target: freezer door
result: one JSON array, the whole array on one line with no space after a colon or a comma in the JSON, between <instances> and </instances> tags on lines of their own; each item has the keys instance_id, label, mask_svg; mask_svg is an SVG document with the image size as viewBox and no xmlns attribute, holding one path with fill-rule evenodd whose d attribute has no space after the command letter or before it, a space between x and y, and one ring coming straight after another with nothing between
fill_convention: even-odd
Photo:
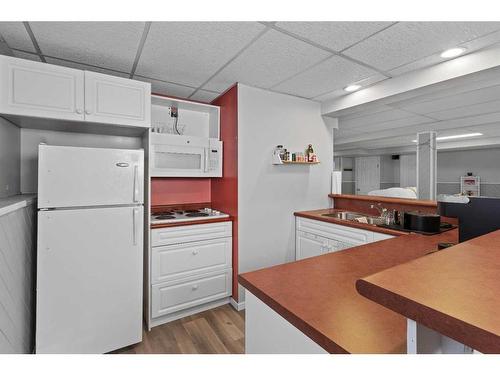
<instances>
[{"instance_id":1,"label":"freezer door","mask_svg":"<svg viewBox=\"0 0 500 375\"><path fill-rule=\"evenodd\" d=\"M130 207L98 208L71 210L38 211L37 281L36 312L36 353L104 353L142 341L142 330L143 210L142 206Z\"/></svg>"},{"instance_id":2,"label":"freezer door","mask_svg":"<svg viewBox=\"0 0 500 375\"><path fill-rule=\"evenodd\" d=\"M129 150L77 147L39 145L38 174L38 208L65 207L77 207L124 204L143 204L143 180L144 158L143 150Z\"/></svg>"}]
</instances>

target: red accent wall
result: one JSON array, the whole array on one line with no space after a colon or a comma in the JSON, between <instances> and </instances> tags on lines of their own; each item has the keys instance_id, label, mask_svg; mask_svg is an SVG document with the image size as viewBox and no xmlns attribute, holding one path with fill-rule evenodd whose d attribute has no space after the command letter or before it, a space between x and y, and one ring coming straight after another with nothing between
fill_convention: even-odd
<instances>
[{"instance_id":1,"label":"red accent wall","mask_svg":"<svg viewBox=\"0 0 500 375\"><path fill-rule=\"evenodd\" d=\"M238 283L237 279L238 273L238 136L238 108L237 85L235 85L213 101L212 104L220 106L220 132L223 143L223 178L212 178L211 183L211 197L212 207L226 213L230 214L234 218L233 225L233 287L232 294L234 299L238 302Z\"/></svg>"},{"instance_id":2,"label":"red accent wall","mask_svg":"<svg viewBox=\"0 0 500 375\"><path fill-rule=\"evenodd\" d=\"M209 178L152 178L151 183L151 206L163 205L201 203L210 202L211 200L211 183Z\"/></svg>"}]
</instances>

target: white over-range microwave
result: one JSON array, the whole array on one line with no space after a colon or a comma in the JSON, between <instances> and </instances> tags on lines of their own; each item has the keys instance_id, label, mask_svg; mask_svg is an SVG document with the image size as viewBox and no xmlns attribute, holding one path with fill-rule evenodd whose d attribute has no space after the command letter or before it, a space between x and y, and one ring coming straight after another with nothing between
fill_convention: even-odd
<instances>
[{"instance_id":1,"label":"white over-range microwave","mask_svg":"<svg viewBox=\"0 0 500 375\"><path fill-rule=\"evenodd\" d=\"M151 133L150 167L152 177L222 177L222 142L216 139L157 133Z\"/></svg>"}]
</instances>

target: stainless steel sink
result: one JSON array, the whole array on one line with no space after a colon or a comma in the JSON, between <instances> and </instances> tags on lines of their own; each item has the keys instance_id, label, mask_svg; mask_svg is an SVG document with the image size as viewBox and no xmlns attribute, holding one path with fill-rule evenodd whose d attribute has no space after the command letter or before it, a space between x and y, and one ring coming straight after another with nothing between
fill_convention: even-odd
<instances>
[{"instance_id":1,"label":"stainless steel sink","mask_svg":"<svg viewBox=\"0 0 500 375\"><path fill-rule=\"evenodd\" d=\"M339 212L324 214L322 216L330 217L342 220L352 221L356 222L365 223L373 225L378 225L387 223L385 218L366 215L347 211L342 211L344 212Z\"/></svg>"}]
</instances>

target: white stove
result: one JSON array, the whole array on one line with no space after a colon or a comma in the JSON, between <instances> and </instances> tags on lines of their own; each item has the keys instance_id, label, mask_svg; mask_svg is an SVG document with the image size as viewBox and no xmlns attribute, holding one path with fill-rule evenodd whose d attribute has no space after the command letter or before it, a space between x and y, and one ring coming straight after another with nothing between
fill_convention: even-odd
<instances>
[{"instance_id":1,"label":"white stove","mask_svg":"<svg viewBox=\"0 0 500 375\"><path fill-rule=\"evenodd\" d=\"M152 214L151 220L151 224L158 224L191 221L213 219L229 217L229 215L213 209L209 208L202 208L200 209L189 209L185 210L177 209L166 209L163 211L159 211Z\"/></svg>"}]
</instances>

